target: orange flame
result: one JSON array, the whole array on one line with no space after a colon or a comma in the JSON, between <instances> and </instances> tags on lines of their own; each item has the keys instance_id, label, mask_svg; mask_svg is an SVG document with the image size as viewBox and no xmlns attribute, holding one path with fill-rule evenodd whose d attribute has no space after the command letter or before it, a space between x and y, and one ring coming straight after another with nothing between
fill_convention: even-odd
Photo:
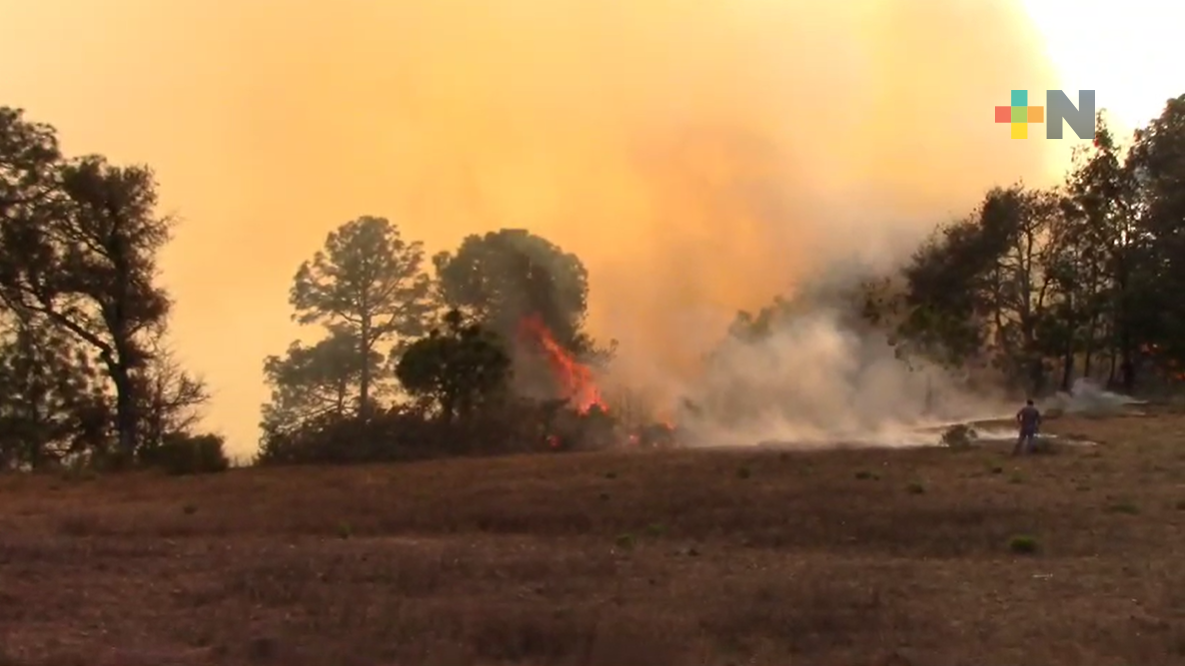
<instances>
[{"instance_id":1,"label":"orange flame","mask_svg":"<svg viewBox=\"0 0 1185 666\"><path fill-rule=\"evenodd\" d=\"M592 407L597 406L603 411L607 410L595 382L592 371L585 365L581 363L556 342L549 329L536 314L523 318L520 324L520 333L523 337L534 341L544 354L554 376L565 396L580 413L587 413Z\"/></svg>"}]
</instances>

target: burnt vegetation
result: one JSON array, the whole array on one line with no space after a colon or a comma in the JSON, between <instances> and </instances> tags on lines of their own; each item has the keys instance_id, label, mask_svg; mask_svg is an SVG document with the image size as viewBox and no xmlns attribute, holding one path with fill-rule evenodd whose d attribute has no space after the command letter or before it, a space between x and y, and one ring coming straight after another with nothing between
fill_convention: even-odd
<instances>
[{"instance_id":1,"label":"burnt vegetation","mask_svg":"<svg viewBox=\"0 0 1185 666\"><path fill-rule=\"evenodd\" d=\"M428 257L423 246L385 217L361 216L334 229L294 274L289 297L294 318L308 333L262 364L271 397L262 410L262 436L255 464L337 463L613 447L618 445L669 446L679 439L666 420L628 396L606 399L593 377L613 361L615 342L596 342L585 330L589 275L578 256L527 230L505 229L468 237L454 250ZM1120 145L1100 114L1094 145L1081 151L1062 185L1041 191L1021 184L990 189L973 212L938 228L899 270L869 277L843 294L856 326L885 333L900 358L942 363L1034 395L1065 389L1082 376L1129 393L1168 393L1181 382L1185 359L1185 134L1185 97L1169 100L1161 116ZM196 430L207 391L200 377L180 365L168 349L170 299L157 280L156 255L171 237L172 219L158 211L154 174L147 166L115 166L100 156L62 156L53 127L32 121L17 109L1 108L0 130L0 468L25 470L67 465L113 469L143 464L199 473L228 467L218 436ZM739 341L761 341L804 304L781 299L757 314L740 313L728 336Z\"/></svg>"}]
</instances>

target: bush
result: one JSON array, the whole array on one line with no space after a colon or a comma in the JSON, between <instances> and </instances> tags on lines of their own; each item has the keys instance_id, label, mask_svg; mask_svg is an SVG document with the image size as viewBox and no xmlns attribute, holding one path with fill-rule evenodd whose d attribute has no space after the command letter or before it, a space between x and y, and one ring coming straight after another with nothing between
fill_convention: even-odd
<instances>
[{"instance_id":1,"label":"bush","mask_svg":"<svg viewBox=\"0 0 1185 666\"><path fill-rule=\"evenodd\" d=\"M963 449L971 447L974 441L978 436L975 430L968 425L964 424L957 424L946 429L941 436L941 444L953 449Z\"/></svg>"},{"instance_id":2,"label":"bush","mask_svg":"<svg viewBox=\"0 0 1185 666\"><path fill-rule=\"evenodd\" d=\"M365 420L329 415L309 420L297 428L288 431L266 430L255 463L260 465L311 464L341 464L388 461L418 457L417 452L437 444L437 434L427 419L409 409L376 410Z\"/></svg>"},{"instance_id":3,"label":"bush","mask_svg":"<svg viewBox=\"0 0 1185 666\"><path fill-rule=\"evenodd\" d=\"M602 434L604 416L582 416L554 404L512 401L457 419L445 420L417 406L401 406L377 410L366 419L332 415L312 419L291 430L265 432L255 465L311 464L345 464L405 461L455 456L474 456L578 449L588 448L590 442L601 443L601 438L590 437L589 433Z\"/></svg>"},{"instance_id":4,"label":"bush","mask_svg":"<svg viewBox=\"0 0 1185 666\"><path fill-rule=\"evenodd\" d=\"M227 470L230 466L230 461L225 452L225 442L221 436L213 434L192 435L176 433L165 436L161 444L142 453L142 459L146 464L163 469L169 474L176 475L219 473Z\"/></svg>"}]
</instances>

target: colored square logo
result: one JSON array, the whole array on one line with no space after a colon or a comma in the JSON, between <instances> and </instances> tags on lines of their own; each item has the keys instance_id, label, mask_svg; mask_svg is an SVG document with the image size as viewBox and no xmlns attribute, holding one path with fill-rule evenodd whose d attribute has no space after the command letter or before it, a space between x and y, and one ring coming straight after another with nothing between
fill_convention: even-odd
<instances>
[{"instance_id":1,"label":"colored square logo","mask_svg":"<svg viewBox=\"0 0 1185 666\"><path fill-rule=\"evenodd\" d=\"M1011 138L1016 139L1028 139L1028 123L1044 123L1044 106L1029 106L1027 90L1011 90L1011 106L994 106L994 113L995 123L1000 124L1007 123L1011 125Z\"/></svg>"},{"instance_id":2,"label":"colored square logo","mask_svg":"<svg viewBox=\"0 0 1185 666\"><path fill-rule=\"evenodd\" d=\"M995 122L1002 124L1007 122L1012 128L1012 139L1029 139L1029 127L1031 123L1045 122L1045 107L1029 107L1029 90L1012 90L1012 103L1006 107L995 107Z\"/></svg>"}]
</instances>

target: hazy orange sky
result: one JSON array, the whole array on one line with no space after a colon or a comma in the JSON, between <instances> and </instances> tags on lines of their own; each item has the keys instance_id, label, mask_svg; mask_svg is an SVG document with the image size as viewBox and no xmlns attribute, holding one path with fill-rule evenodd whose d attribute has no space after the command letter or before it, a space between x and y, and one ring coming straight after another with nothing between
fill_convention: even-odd
<instances>
[{"instance_id":1,"label":"hazy orange sky","mask_svg":"<svg viewBox=\"0 0 1185 666\"><path fill-rule=\"evenodd\" d=\"M820 264L854 256L879 256L951 213L964 211L985 188L1023 177L1035 183L1049 174L1050 141L1012 141L991 115L1012 88L1058 88L1036 31L1014 3L971 0L851 0L818 4L788 0L339 0L203 2L196 0L0 0L0 104L24 107L32 118L57 125L67 152L102 152L117 161L150 163L158 172L165 209L184 221L164 259L165 279L177 302L172 329L182 356L215 390L207 424L226 433L239 454L254 450L259 406L266 398L260 363L296 336L286 299L293 272L334 226L365 213L387 216L433 251L452 247L463 235L504 226L528 227L582 256L592 273L593 332L621 340L620 372L644 381L663 381L713 338L736 309L759 306Z\"/></svg>"}]
</instances>

